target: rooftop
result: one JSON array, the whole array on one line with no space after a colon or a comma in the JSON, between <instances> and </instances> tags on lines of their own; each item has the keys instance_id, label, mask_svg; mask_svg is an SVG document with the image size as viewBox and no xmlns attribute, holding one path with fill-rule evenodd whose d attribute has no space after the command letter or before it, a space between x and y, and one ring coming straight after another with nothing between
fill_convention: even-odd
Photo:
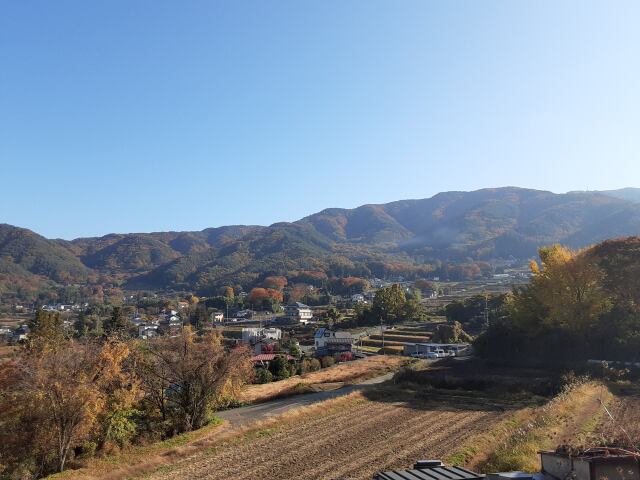
<instances>
[{"instance_id":1,"label":"rooftop","mask_svg":"<svg viewBox=\"0 0 640 480\"><path fill-rule=\"evenodd\" d=\"M412 469L387 471L376 474L373 480L472 480L483 479L484 475L478 474L461 467L433 466L422 466L418 463L414 467L421 467Z\"/></svg>"}]
</instances>

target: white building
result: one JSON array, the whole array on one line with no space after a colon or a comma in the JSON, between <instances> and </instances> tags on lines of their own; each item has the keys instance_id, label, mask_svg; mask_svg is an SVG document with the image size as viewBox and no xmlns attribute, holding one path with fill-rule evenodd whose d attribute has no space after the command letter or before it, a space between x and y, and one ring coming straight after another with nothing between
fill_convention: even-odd
<instances>
[{"instance_id":1,"label":"white building","mask_svg":"<svg viewBox=\"0 0 640 480\"><path fill-rule=\"evenodd\" d=\"M242 329L242 343L247 344L254 344L266 340L272 340L279 341L282 337L282 333L281 329L277 328L256 328L246 327Z\"/></svg>"},{"instance_id":2,"label":"white building","mask_svg":"<svg viewBox=\"0 0 640 480\"><path fill-rule=\"evenodd\" d=\"M224 314L221 312L212 312L210 316L210 320L215 323L219 323L224 321Z\"/></svg>"},{"instance_id":3,"label":"white building","mask_svg":"<svg viewBox=\"0 0 640 480\"><path fill-rule=\"evenodd\" d=\"M353 335L347 331L333 331L326 328L319 328L314 335L314 346L316 351L316 355L320 356L325 355L330 355L347 351L351 351L353 340Z\"/></svg>"},{"instance_id":4,"label":"white building","mask_svg":"<svg viewBox=\"0 0 640 480\"><path fill-rule=\"evenodd\" d=\"M285 311L285 315L289 318L305 324L309 322L313 318L313 313L311 308L304 304L297 301L295 304L285 306L284 311Z\"/></svg>"},{"instance_id":5,"label":"white building","mask_svg":"<svg viewBox=\"0 0 640 480\"><path fill-rule=\"evenodd\" d=\"M143 324L138 326L138 337L144 339L153 338L159 336L158 329L158 325L145 325Z\"/></svg>"},{"instance_id":6,"label":"white building","mask_svg":"<svg viewBox=\"0 0 640 480\"><path fill-rule=\"evenodd\" d=\"M353 294L351 297L351 302L354 303L364 303L366 300L363 294Z\"/></svg>"}]
</instances>

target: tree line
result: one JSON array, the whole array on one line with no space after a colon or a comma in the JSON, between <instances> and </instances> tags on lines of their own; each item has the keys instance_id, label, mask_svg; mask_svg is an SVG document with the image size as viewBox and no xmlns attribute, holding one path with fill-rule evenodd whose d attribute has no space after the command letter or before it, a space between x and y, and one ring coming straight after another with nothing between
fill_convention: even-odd
<instances>
[{"instance_id":1,"label":"tree line","mask_svg":"<svg viewBox=\"0 0 640 480\"><path fill-rule=\"evenodd\" d=\"M210 333L198 336L187 326L180 335L144 342L126 339L115 325L104 337L79 340L67 337L62 318L57 313L38 311L28 342L14 359L2 365L0 372L0 477L17 478L35 478L62 470L75 459L123 447L127 444L160 440L204 426L212 420L214 412L235 402L242 385L250 380L252 373L249 351L243 346L225 350L218 334Z\"/></svg>"},{"instance_id":2,"label":"tree line","mask_svg":"<svg viewBox=\"0 0 640 480\"><path fill-rule=\"evenodd\" d=\"M589 359L629 361L640 361L640 237L632 237L623 239L609 240L584 250L574 250L558 245L542 248L539 252L540 262L531 262L533 276L529 285L517 288L504 299L503 315L492 321L488 329L475 343L479 353L488 359L499 362L549 364L582 361Z\"/></svg>"}]
</instances>

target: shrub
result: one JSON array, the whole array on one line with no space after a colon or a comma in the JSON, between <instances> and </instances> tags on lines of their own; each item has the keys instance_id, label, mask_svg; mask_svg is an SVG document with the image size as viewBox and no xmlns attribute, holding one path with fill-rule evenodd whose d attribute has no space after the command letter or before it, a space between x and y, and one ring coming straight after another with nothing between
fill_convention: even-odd
<instances>
[{"instance_id":1,"label":"shrub","mask_svg":"<svg viewBox=\"0 0 640 480\"><path fill-rule=\"evenodd\" d=\"M290 365L285 356L278 355L270 362L269 369L272 374L275 380L281 380L289 378L291 374L295 372L295 367Z\"/></svg>"},{"instance_id":2,"label":"shrub","mask_svg":"<svg viewBox=\"0 0 640 480\"><path fill-rule=\"evenodd\" d=\"M336 361L339 362L343 362L352 361L354 357L352 352L345 352L338 354L336 357Z\"/></svg>"},{"instance_id":3,"label":"shrub","mask_svg":"<svg viewBox=\"0 0 640 480\"><path fill-rule=\"evenodd\" d=\"M310 359L304 359L301 364L301 373L315 372L321 369L321 365L319 360L314 358Z\"/></svg>"},{"instance_id":4,"label":"shrub","mask_svg":"<svg viewBox=\"0 0 640 480\"><path fill-rule=\"evenodd\" d=\"M254 382L258 384L264 384L269 383L273 381L273 375L269 370L260 368L256 371L255 376Z\"/></svg>"},{"instance_id":5,"label":"shrub","mask_svg":"<svg viewBox=\"0 0 640 480\"><path fill-rule=\"evenodd\" d=\"M333 357L329 356L326 356L321 358L321 364L322 368L325 368L333 366L335 364L335 360Z\"/></svg>"}]
</instances>

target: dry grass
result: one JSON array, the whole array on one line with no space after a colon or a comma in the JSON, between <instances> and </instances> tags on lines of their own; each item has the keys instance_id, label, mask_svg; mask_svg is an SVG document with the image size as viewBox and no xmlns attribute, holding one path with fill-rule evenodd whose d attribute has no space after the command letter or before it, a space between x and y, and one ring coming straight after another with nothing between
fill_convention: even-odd
<instances>
[{"instance_id":1,"label":"dry grass","mask_svg":"<svg viewBox=\"0 0 640 480\"><path fill-rule=\"evenodd\" d=\"M472 440L455 455L453 461L482 472L519 470L533 472L540 470L538 450L554 448L561 444L581 445L592 435L603 413L602 404L610 401L612 397L609 391L599 383L589 382L569 389L554 398L542 407L521 410L503 423L497 425L491 430Z\"/></svg>"},{"instance_id":2,"label":"dry grass","mask_svg":"<svg viewBox=\"0 0 640 480\"><path fill-rule=\"evenodd\" d=\"M332 384L337 387L343 384L354 383L385 374L396 370L409 360L396 356L373 356L364 359L343 363L315 372L308 373L301 376L295 376L285 380L261 385L251 385L245 388L241 396L241 401L248 403L260 402L284 396L293 391L299 390L302 385L309 385L311 390L318 390L317 385Z\"/></svg>"},{"instance_id":3,"label":"dry grass","mask_svg":"<svg viewBox=\"0 0 640 480\"><path fill-rule=\"evenodd\" d=\"M429 335L420 335L422 336L414 335L388 334L385 333L384 337L385 343L388 341L396 342L409 343L421 343L428 342L431 336ZM369 335L369 339L374 340L382 340L382 335L378 334Z\"/></svg>"},{"instance_id":4,"label":"dry grass","mask_svg":"<svg viewBox=\"0 0 640 480\"><path fill-rule=\"evenodd\" d=\"M380 340L369 339L371 338L366 337L361 340L362 345L367 346L378 347L382 347L383 342ZM385 336L384 346L397 346L404 347L406 342L400 342L388 340Z\"/></svg>"},{"instance_id":5,"label":"dry grass","mask_svg":"<svg viewBox=\"0 0 640 480\"><path fill-rule=\"evenodd\" d=\"M5 361L11 358L20 347L18 346L0 345L0 362Z\"/></svg>"},{"instance_id":6,"label":"dry grass","mask_svg":"<svg viewBox=\"0 0 640 480\"><path fill-rule=\"evenodd\" d=\"M617 396L608 408L612 418L608 414L603 415L592 438L593 443L608 445L614 444L629 447L640 448L640 423L639 419L640 409L640 394Z\"/></svg>"},{"instance_id":7,"label":"dry grass","mask_svg":"<svg viewBox=\"0 0 640 480\"><path fill-rule=\"evenodd\" d=\"M404 353L404 347L400 346L386 346L380 349L379 349L378 353L382 354L393 355L403 355Z\"/></svg>"}]
</instances>

